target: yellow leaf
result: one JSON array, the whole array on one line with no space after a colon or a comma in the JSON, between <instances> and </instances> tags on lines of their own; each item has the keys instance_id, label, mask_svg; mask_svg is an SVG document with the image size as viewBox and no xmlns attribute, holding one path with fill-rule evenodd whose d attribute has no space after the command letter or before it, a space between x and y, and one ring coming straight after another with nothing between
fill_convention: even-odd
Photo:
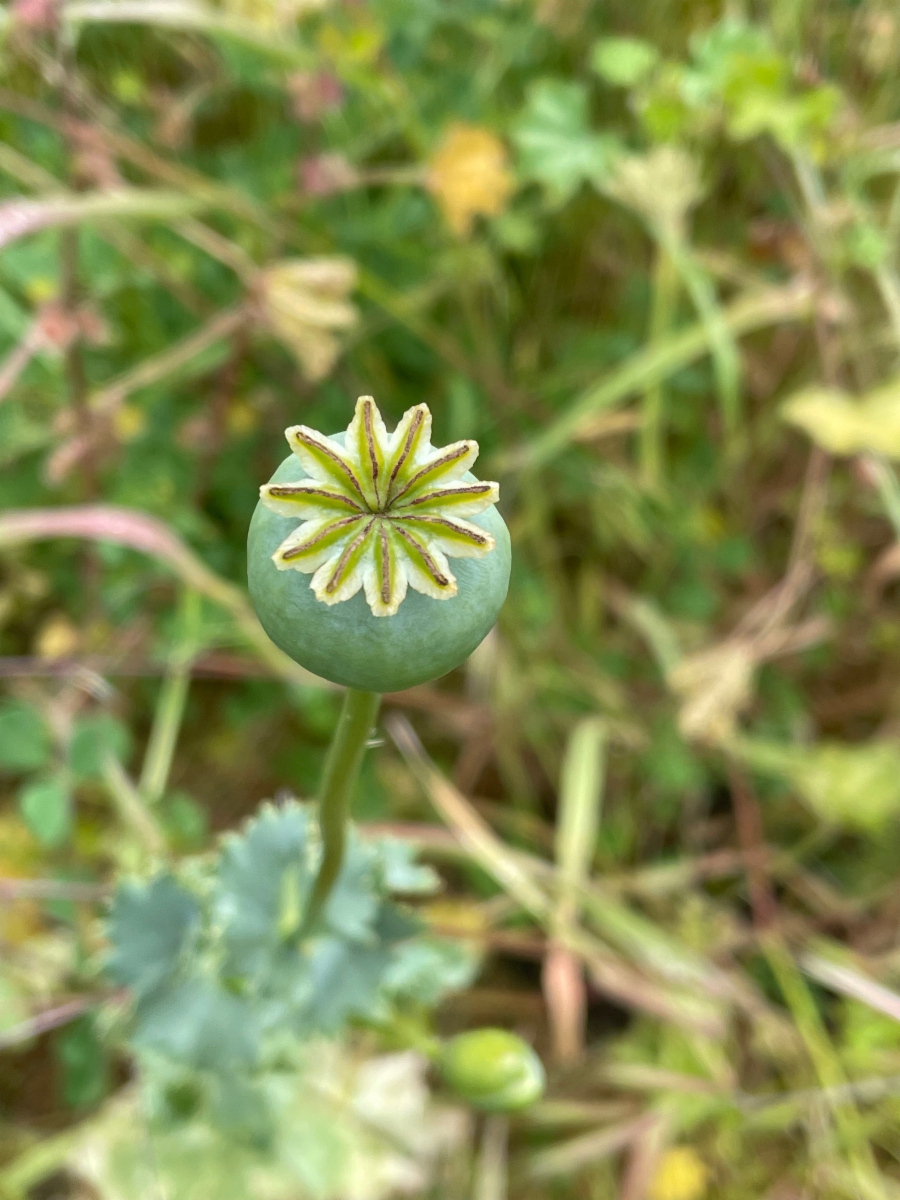
<instances>
[{"instance_id":1,"label":"yellow leaf","mask_svg":"<svg viewBox=\"0 0 900 1200\"><path fill-rule=\"evenodd\" d=\"M492 216L502 212L515 185L509 168L506 150L502 142L487 129L456 123L448 131L428 167L428 185L452 231L464 237L470 230L475 217L479 215Z\"/></svg>"},{"instance_id":2,"label":"yellow leaf","mask_svg":"<svg viewBox=\"0 0 900 1200\"><path fill-rule=\"evenodd\" d=\"M489 920L480 905L460 898L445 898L431 903L421 910L429 925L444 936L478 938L485 936L489 931Z\"/></svg>"},{"instance_id":3,"label":"yellow leaf","mask_svg":"<svg viewBox=\"0 0 900 1200\"><path fill-rule=\"evenodd\" d=\"M814 388L802 391L787 401L782 410L783 418L804 431L815 442L831 453L839 455L854 455L869 451L900 459L900 380L894 380L869 392L857 399L837 390Z\"/></svg>"},{"instance_id":4,"label":"yellow leaf","mask_svg":"<svg viewBox=\"0 0 900 1200\"><path fill-rule=\"evenodd\" d=\"M824 821L874 833L885 827L900 811L900 751L893 741L874 739L868 743L850 744L829 742L803 746L781 745L751 738L736 738L728 744L730 753L760 773L773 775L788 781L812 811Z\"/></svg>"},{"instance_id":5,"label":"yellow leaf","mask_svg":"<svg viewBox=\"0 0 900 1200\"><path fill-rule=\"evenodd\" d=\"M340 344L335 333L351 328L357 321L357 311L346 298L356 284L356 265L352 260L339 257L282 260L261 273L264 312L271 329L294 354L307 378L313 382L323 379L330 371L340 351Z\"/></svg>"},{"instance_id":6,"label":"yellow leaf","mask_svg":"<svg viewBox=\"0 0 900 1200\"><path fill-rule=\"evenodd\" d=\"M0 877L15 878L26 878L38 871L39 855L35 841L23 822L13 815L0 816ZM0 938L11 945L17 945L27 941L41 929L42 925L40 909L33 901L18 900L14 903L0 904Z\"/></svg>"},{"instance_id":7,"label":"yellow leaf","mask_svg":"<svg viewBox=\"0 0 900 1200\"><path fill-rule=\"evenodd\" d=\"M707 1191L708 1169L695 1150L687 1146L671 1147L663 1154L649 1190L650 1200L702 1200Z\"/></svg>"}]
</instances>

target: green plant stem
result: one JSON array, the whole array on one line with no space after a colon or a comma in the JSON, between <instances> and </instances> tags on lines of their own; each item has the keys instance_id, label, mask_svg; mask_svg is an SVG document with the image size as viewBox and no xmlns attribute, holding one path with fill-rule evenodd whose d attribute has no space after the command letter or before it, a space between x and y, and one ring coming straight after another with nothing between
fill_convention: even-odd
<instances>
[{"instance_id":1,"label":"green plant stem","mask_svg":"<svg viewBox=\"0 0 900 1200\"><path fill-rule=\"evenodd\" d=\"M358 776L364 751L380 706L381 697L379 693L347 689L337 726L326 758L319 794L319 822L323 848L322 859L306 910L301 936L313 928L321 913L342 866L352 791Z\"/></svg>"},{"instance_id":2,"label":"green plant stem","mask_svg":"<svg viewBox=\"0 0 900 1200\"><path fill-rule=\"evenodd\" d=\"M642 477L645 485L653 489L660 488L663 477L664 410L665 406L663 382L657 379L648 388L645 394L643 408L643 421L640 440L640 457ZM650 319L649 340L650 347L657 347L670 331L674 317L678 294L678 278L672 256L666 246L660 243L658 247L653 286L653 301Z\"/></svg>"},{"instance_id":3,"label":"green plant stem","mask_svg":"<svg viewBox=\"0 0 900 1200\"><path fill-rule=\"evenodd\" d=\"M145 803L152 806L162 800L166 790L179 734L183 720L191 681L191 667L197 650L201 615L201 597L195 589L185 589L181 603L179 642L172 655L160 690L151 731L142 767L139 789Z\"/></svg>"}]
</instances>

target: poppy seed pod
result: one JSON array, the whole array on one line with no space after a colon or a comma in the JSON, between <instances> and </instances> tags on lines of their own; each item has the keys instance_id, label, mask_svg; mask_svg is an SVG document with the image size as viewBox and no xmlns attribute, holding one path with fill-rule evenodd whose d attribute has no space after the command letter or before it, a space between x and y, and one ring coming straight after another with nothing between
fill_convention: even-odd
<instances>
[{"instance_id":1,"label":"poppy seed pod","mask_svg":"<svg viewBox=\"0 0 900 1200\"><path fill-rule=\"evenodd\" d=\"M542 1063L534 1051L522 1038L505 1030L494 1028L486 1028L461 1034L453 1038L444 1046L439 1062L441 1074L449 1086L472 1105L486 1112L500 1113L517 1111L530 1105L541 1097L545 1084L545 1075Z\"/></svg>"},{"instance_id":2,"label":"poppy seed pod","mask_svg":"<svg viewBox=\"0 0 900 1200\"><path fill-rule=\"evenodd\" d=\"M361 397L347 433L327 437L302 425L286 431L292 452L263 488L248 537L248 577L252 602L268 636L295 661L321 677L355 689L381 693L402 690L446 674L466 659L492 628L506 596L510 570L509 532L495 507L498 485L477 480L468 470L478 453L477 443L465 440L436 450L430 443L431 417L425 404L409 410L390 435L371 397Z\"/></svg>"}]
</instances>

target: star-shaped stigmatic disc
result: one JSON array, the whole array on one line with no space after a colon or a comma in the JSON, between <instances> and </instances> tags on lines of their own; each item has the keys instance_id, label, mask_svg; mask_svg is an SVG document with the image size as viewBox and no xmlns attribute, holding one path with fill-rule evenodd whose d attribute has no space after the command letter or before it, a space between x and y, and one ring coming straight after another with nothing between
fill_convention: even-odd
<instances>
[{"instance_id":1,"label":"star-shaped stigmatic disc","mask_svg":"<svg viewBox=\"0 0 900 1200\"><path fill-rule=\"evenodd\" d=\"M496 482L461 481L478 456L478 443L466 439L436 450L431 444L431 413L424 403L407 410L393 434L389 434L372 396L360 397L343 444L301 424L285 430L288 443L309 477L296 483L268 483L260 489L261 500L269 509L302 522L272 556L278 569L312 573L311 587L317 599L330 606L349 599L362 588L374 616L396 615L409 587L440 601L455 596L458 588L447 557L482 557L495 549L494 537L463 518L483 511L498 500L499 486Z\"/></svg>"}]
</instances>

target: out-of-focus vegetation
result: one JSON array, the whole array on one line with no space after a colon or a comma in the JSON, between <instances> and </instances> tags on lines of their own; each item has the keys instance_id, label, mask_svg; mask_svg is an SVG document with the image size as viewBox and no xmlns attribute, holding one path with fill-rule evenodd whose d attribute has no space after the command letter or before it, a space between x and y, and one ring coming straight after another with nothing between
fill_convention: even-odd
<instances>
[{"instance_id":1,"label":"out-of-focus vegetation","mask_svg":"<svg viewBox=\"0 0 900 1200\"><path fill-rule=\"evenodd\" d=\"M900 487L891 462L900 457L900 14L891 0L608 0L15 0L0 15L0 1196L189 1198L578 1197L587 1200L889 1200L900 1195L900 691ZM287 424L342 429L358 394L372 393L391 420L423 399L435 415L437 442L474 435L514 536L513 584L499 627L458 676L391 698L357 798L358 836L327 941L313 961L286 954L299 914L308 818L288 797L312 794L340 699L269 645L245 599L244 542L258 487L284 455ZM513 1119L469 1112L428 1067L436 1037L487 1024L532 1040L549 1068L548 1098Z\"/></svg>"}]
</instances>

